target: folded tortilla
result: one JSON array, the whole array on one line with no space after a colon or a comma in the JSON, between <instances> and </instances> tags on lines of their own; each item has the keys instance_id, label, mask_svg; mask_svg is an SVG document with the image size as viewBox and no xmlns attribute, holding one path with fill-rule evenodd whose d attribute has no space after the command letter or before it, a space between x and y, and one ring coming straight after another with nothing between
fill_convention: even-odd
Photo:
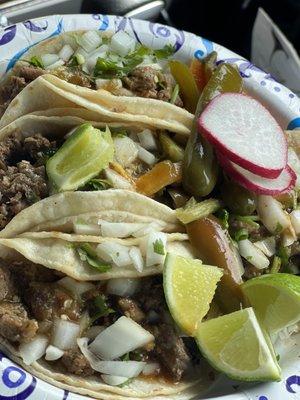
<instances>
[{"instance_id":1,"label":"folded tortilla","mask_svg":"<svg viewBox=\"0 0 300 400\"><path fill-rule=\"evenodd\" d=\"M37 78L23 89L12 101L1 118L0 123L0 129L24 115L38 111L42 111L55 108L61 108L65 109L65 115L68 115L68 108L72 109L77 108L93 112L95 119L93 120L103 122L103 117L107 121L116 122L133 123L147 125L160 129L164 129L181 134L188 135L192 126L193 116L187 111L171 104L163 101L138 97L115 96L108 92L102 89L96 91L88 88L84 88L64 81L53 75L47 74Z\"/></svg>"}]
</instances>

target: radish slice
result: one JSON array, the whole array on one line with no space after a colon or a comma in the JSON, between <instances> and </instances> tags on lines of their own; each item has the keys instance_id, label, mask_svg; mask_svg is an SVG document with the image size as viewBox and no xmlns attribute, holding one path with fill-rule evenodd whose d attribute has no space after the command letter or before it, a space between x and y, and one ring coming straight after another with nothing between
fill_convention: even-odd
<instances>
[{"instance_id":1,"label":"radish slice","mask_svg":"<svg viewBox=\"0 0 300 400\"><path fill-rule=\"evenodd\" d=\"M205 109L201 115L198 121L199 130L207 139L212 144L221 152L232 161L255 174L268 178L276 178L286 166L287 162L287 142L284 133L276 121L268 111L256 100L243 94L231 93L224 93L213 99Z\"/></svg>"},{"instance_id":2,"label":"radish slice","mask_svg":"<svg viewBox=\"0 0 300 400\"><path fill-rule=\"evenodd\" d=\"M259 194L265 194L273 196L284 192L290 190L295 184L297 178L295 172L287 165L278 177L274 179L263 178L248 171L236 164L227 159L224 155L218 153L218 158L220 163L229 175L242 186L249 190Z\"/></svg>"}]
</instances>

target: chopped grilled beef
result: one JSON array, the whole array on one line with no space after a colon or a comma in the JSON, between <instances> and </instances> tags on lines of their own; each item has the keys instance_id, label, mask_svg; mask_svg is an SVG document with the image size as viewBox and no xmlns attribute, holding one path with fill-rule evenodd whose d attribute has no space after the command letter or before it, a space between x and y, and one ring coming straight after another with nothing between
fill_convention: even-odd
<instances>
[{"instance_id":1,"label":"chopped grilled beef","mask_svg":"<svg viewBox=\"0 0 300 400\"><path fill-rule=\"evenodd\" d=\"M10 272L5 268L0 266L0 301L5 300L3 299L9 300L13 300L16 295L16 292L12 277Z\"/></svg>"},{"instance_id":2,"label":"chopped grilled beef","mask_svg":"<svg viewBox=\"0 0 300 400\"><path fill-rule=\"evenodd\" d=\"M45 267L44 266L35 264L27 260L23 260L21 261L15 261L10 263L9 267L14 277L14 281L16 286L22 291L28 288L31 282L45 282L49 283L57 281L63 275L56 271Z\"/></svg>"},{"instance_id":3,"label":"chopped grilled beef","mask_svg":"<svg viewBox=\"0 0 300 400\"><path fill-rule=\"evenodd\" d=\"M137 96L148 98L158 99L164 101L168 102L170 101L175 84L171 75L162 73L161 71L156 69L149 66L144 66L135 68L128 76L123 78L123 85ZM183 107L183 102L178 95L174 104L180 107Z\"/></svg>"},{"instance_id":4,"label":"chopped grilled beef","mask_svg":"<svg viewBox=\"0 0 300 400\"><path fill-rule=\"evenodd\" d=\"M38 329L38 325L36 321L29 318L27 312L22 304L18 302L8 302L4 301L0 303L0 335L8 340L12 342L19 342L28 341L32 339L35 335Z\"/></svg>"},{"instance_id":5,"label":"chopped grilled beef","mask_svg":"<svg viewBox=\"0 0 300 400\"><path fill-rule=\"evenodd\" d=\"M45 73L45 71L39 68L29 65L16 65L12 70L11 74L0 88L0 118L3 114L10 103L23 89L26 86L35 79L41 75Z\"/></svg>"},{"instance_id":6,"label":"chopped grilled beef","mask_svg":"<svg viewBox=\"0 0 300 400\"><path fill-rule=\"evenodd\" d=\"M145 314L140 307L137 301L134 300L129 298L120 298L118 301L118 305L124 315L130 318L135 321L135 322L140 323L145 320Z\"/></svg>"},{"instance_id":7,"label":"chopped grilled beef","mask_svg":"<svg viewBox=\"0 0 300 400\"><path fill-rule=\"evenodd\" d=\"M24 148L26 155L26 157L30 157L33 162L37 162L44 158L44 154L52 150L56 150L56 142L54 141L50 141L46 138L43 136L39 134L35 134L35 135L28 137L27 136L24 140Z\"/></svg>"},{"instance_id":8,"label":"chopped grilled beef","mask_svg":"<svg viewBox=\"0 0 300 400\"><path fill-rule=\"evenodd\" d=\"M66 350L60 361L68 372L76 375L85 376L89 376L93 375L95 371L92 369L88 361L81 352L79 348L74 349Z\"/></svg>"},{"instance_id":9,"label":"chopped grilled beef","mask_svg":"<svg viewBox=\"0 0 300 400\"><path fill-rule=\"evenodd\" d=\"M80 318L81 312L80 304L74 299L62 288L55 284L38 282L32 282L29 286L25 293L24 300L33 316L39 321L52 321L56 316L59 317L65 314L70 320L76 321Z\"/></svg>"},{"instance_id":10,"label":"chopped grilled beef","mask_svg":"<svg viewBox=\"0 0 300 400\"><path fill-rule=\"evenodd\" d=\"M68 82L82 87L93 88L94 88L94 81L79 68L77 67L66 68L62 67L56 70L52 71L51 72L58 77Z\"/></svg>"},{"instance_id":11,"label":"chopped grilled beef","mask_svg":"<svg viewBox=\"0 0 300 400\"><path fill-rule=\"evenodd\" d=\"M158 325L154 325L148 326L148 330L155 336L155 346L153 352L154 355L165 368L166 371L174 381L180 381L185 372L191 364L191 360L188 352L182 339L178 335L175 331L174 327L170 324L166 323L161 323Z\"/></svg>"}]
</instances>

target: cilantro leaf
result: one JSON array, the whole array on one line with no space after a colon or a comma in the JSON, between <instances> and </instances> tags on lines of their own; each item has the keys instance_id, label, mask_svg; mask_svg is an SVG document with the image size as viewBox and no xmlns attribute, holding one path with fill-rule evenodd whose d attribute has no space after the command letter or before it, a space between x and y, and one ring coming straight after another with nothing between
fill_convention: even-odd
<instances>
[{"instance_id":1,"label":"cilantro leaf","mask_svg":"<svg viewBox=\"0 0 300 400\"><path fill-rule=\"evenodd\" d=\"M106 263L98 258L96 253L92 247L89 243L84 243L77 247L76 248L77 251L81 260L86 262L92 267L96 269L100 272L107 272L112 266L108 263Z\"/></svg>"},{"instance_id":2,"label":"cilantro leaf","mask_svg":"<svg viewBox=\"0 0 300 400\"><path fill-rule=\"evenodd\" d=\"M94 313L91 317L91 324L92 324L98 319L102 317L106 316L110 314L115 313L115 310L114 310L108 306L106 300L104 296L100 295L94 298L93 305Z\"/></svg>"},{"instance_id":3,"label":"cilantro leaf","mask_svg":"<svg viewBox=\"0 0 300 400\"><path fill-rule=\"evenodd\" d=\"M153 246L154 252L161 255L165 255L165 249L164 245L162 241L162 239L157 239L153 244Z\"/></svg>"},{"instance_id":4,"label":"cilantro leaf","mask_svg":"<svg viewBox=\"0 0 300 400\"><path fill-rule=\"evenodd\" d=\"M87 190L91 191L102 190L106 190L110 188L111 186L110 182L107 180L103 179L93 178L84 185L84 189Z\"/></svg>"},{"instance_id":5,"label":"cilantro leaf","mask_svg":"<svg viewBox=\"0 0 300 400\"><path fill-rule=\"evenodd\" d=\"M160 59L164 59L168 58L174 54L175 52L175 48L173 45L169 44L167 44L161 49L154 50L153 53L156 58L160 60Z\"/></svg>"},{"instance_id":6,"label":"cilantro leaf","mask_svg":"<svg viewBox=\"0 0 300 400\"><path fill-rule=\"evenodd\" d=\"M127 353L121 357L120 357L122 361L129 361L130 359L130 353L129 352Z\"/></svg>"},{"instance_id":7,"label":"cilantro leaf","mask_svg":"<svg viewBox=\"0 0 300 400\"><path fill-rule=\"evenodd\" d=\"M29 61L30 65L32 65L38 68L42 68L43 69L45 68L40 57L36 56L33 56Z\"/></svg>"},{"instance_id":8,"label":"cilantro leaf","mask_svg":"<svg viewBox=\"0 0 300 400\"><path fill-rule=\"evenodd\" d=\"M221 209L216 212L216 215L220 221L222 226L224 229L228 229L229 227L229 214L227 210L225 209Z\"/></svg>"},{"instance_id":9,"label":"cilantro leaf","mask_svg":"<svg viewBox=\"0 0 300 400\"><path fill-rule=\"evenodd\" d=\"M290 248L286 247L285 247L282 245L281 244L277 252L277 256L281 259L281 265L284 267L288 264L291 252Z\"/></svg>"}]
</instances>

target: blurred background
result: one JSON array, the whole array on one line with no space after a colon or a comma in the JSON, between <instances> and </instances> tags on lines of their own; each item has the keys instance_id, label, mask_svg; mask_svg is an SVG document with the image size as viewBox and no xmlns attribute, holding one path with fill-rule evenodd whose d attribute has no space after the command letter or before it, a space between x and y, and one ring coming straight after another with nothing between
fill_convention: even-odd
<instances>
[{"instance_id":1,"label":"blurred background","mask_svg":"<svg viewBox=\"0 0 300 400\"><path fill-rule=\"evenodd\" d=\"M4 27L7 22L13 23L44 15L74 13L93 13L114 14L156 21L189 31L212 40L225 46L256 63L260 67L269 71L279 80L298 93L300 92L300 61L297 55L300 51L300 0L232 0L228 1L212 0L12 0L8 1L0 0L0 22ZM267 13L267 17L263 14L260 20L255 22L260 6ZM286 63L293 63L286 75L284 70ZM284 35L283 39L278 31L277 27ZM271 22L267 21L269 15ZM268 32L265 31L268 24ZM286 43L285 38L290 42Z\"/></svg>"}]
</instances>

